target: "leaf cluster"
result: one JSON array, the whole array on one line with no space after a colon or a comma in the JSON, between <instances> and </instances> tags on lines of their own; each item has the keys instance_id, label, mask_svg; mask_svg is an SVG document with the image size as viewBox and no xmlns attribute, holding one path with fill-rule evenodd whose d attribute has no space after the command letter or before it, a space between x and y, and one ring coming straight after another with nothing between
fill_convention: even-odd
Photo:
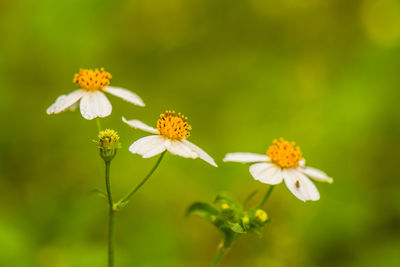
<instances>
[{"instance_id":1,"label":"leaf cluster","mask_svg":"<svg viewBox=\"0 0 400 267\"><path fill-rule=\"evenodd\" d=\"M233 241L242 235L250 232L254 232L260 236L262 235L262 231L265 225L270 222L266 212L261 207L257 206L247 209L245 209L247 203L257 192L252 192L243 203L240 203L229 195L224 193L218 194L212 203L200 202L195 202L189 206L186 212L186 216L194 214L210 222L218 229L219 229L224 236L225 244L227 247Z\"/></svg>"}]
</instances>

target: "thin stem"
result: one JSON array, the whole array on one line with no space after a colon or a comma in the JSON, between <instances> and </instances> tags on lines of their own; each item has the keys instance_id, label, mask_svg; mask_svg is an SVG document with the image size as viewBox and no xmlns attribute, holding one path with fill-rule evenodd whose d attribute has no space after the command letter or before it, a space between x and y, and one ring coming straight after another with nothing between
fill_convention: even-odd
<instances>
[{"instance_id":1,"label":"thin stem","mask_svg":"<svg viewBox=\"0 0 400 267\"><path fill-rule=\"evenodd\" d=\"M98 132L100 132L102 128L101 126L101 122L99 117L97 117L96 119L97 129L98 127Z\"/></svg>"},{"instance_id":2,"label":"thin stem","mask_svg":"<svg viewBox=\"0 0 400 267\"><path fill-rule=\"evenodd\" d=\"M116 205L117 207L122 204L127 202L144 184L151 176L157 168L158 167L166 152L164 151L160 156L156 163L150 171L139 184L135 187L129 192L120 200L116 203Z\"/></svg>"},{"instance_id":3,"label":"thin stem","mask_svg":"<svg viewBox=\"0 0 400 267\"><path fill-rule=\"evenodd\" d=\"M109 179L110 173L110 167L111 161L105 161L105 170L106 168L105 180L107 193L107 197L110 209L111 208L113 207L113 204L111 190L110 177Z\"/></svg>"},{"instance_id":4,"label":"thin stem","mask_svg":"<svg viewBox=\"0 0 400 267\"><path fill-rule=\"evenodd\" d=\"M111 207L109 210L109 216L108 243L108 265L109 267L113 267L114 265L114 254L115 234L115 209L114 211Z\"/></svg>"},{"instance_id":5,"label":"thin stem","mask_svg":"<svg viewBox=\"0 0 400 267\"><path fill-rule=\"evenodd\" d=\"M264 197L258 206L260 209L263 205L264 207L265 202L267 201L273 190L274 186L272 185L271 185L268 190L264 196Z\"/></svg>"},{"instance_id":6,"label":"thin stem","mask_svg":"<svg viewBox=\"0 0 400 267\"><path fill-rule=\"evenodd\" d=\"M243 202L243 206L246 206L249 201L253 198L258 191L256 190L254 191L249 195L248 196Z\"/></svg>"},{"instance_id":7,"label":"thin stem","mask_svg":"<svg viewBox=\"0 0 400 267\"><path fill-rule=\"evenodd\" d=\"M107 192L107 196L109 207L109 214L108 235L108 265L109 267L113 267L114 265L114 254L115 232L115 211L113 205L113 203L111 191L110 176L110 167L111 161L105 161L105 179Z\"/></svg>"},{"instance_id":8,"label":"thin stem","mask_svg":"<svg viewBox=\"0 0 400 267\"><path fill-rule=\"evenodd\" d=\"M210 267L214 267L218 266L218 265L229 249L229 247L226 247L224 244L224 242L220 242L222 243L219 245L217 253L212 262L210 265Z\"/></svg>"}]
</instances>

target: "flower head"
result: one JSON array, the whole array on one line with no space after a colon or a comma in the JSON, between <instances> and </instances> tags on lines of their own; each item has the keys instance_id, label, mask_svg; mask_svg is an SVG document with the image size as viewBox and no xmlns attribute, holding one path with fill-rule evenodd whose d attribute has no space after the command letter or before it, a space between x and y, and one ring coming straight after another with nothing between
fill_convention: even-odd
<instances>
[{"instance_id":1,"label":"flower head","mask_svg":"<svg viewBox=\"0 0 400 267\"><path fill-rule=\"evenodd\" d=\"M267 149L267 154L270 158L271 162L273 162L282 168L295 167L299 166L299 162L303 159L301 157L302 153L299 146L295 146L295 142L289 142L280 137L280 141L276 140L273 141L274 145L270 146L268 150Z\"/></svg>"},{"instance_id":2,"label":"flower head","mask_svg":"<svg viewBox=\"0 0 400 267\"><path fill-rule=\"evenodd\" d=\"M116 131L109 129L105 129L107 130L100 131L98 135L98 138L97 143L100 151L100 155L104 160L109 161L113 159L116 154L117 150L119 146L119 140L120 138Z\"/></svg>"},{"instance_id":3,"label":"flower head","mask_svg":"<svg viewBox=\"0 0 400 267\"><path fill-rule=\"evenodd\" d=\"M278 140L274 140L272 146L270 146L266 153L267 155L251 153L230 153L225 156L224 161L227 162L256 163L250 166L250 173L255 179L261 182L274 185L285 181L288 188L298 199L305 201L310 200L315 201L319 199L320 197L318 190L309 178L311 178L318 181L332 183L333 179L329 177L323 172L314 168L305 166L305 160L303 159L300 147L296 146L294 142L289 142L282 138Z\"/></svg>"},{"instance_id":4,"label":"flower head","mask_svg":"<svg viewBox=\"0 0 400 267\"><path fill-rule=\"evenodd\" d=\"M81 69L79 73L74 76L73 82L80 86L80 88L81 88L87 91L96 91L104 89L104 87L109 85L110 83L110 79L112 78L111 74L105 71L104 68L99 69L101 70L95 69L94 71L89 69Z\"/></svg>"},{"instance_id":5,"label":"flower head","mask_svg":"<svg viewBox=\"0 0 400 267\"><path fill-rule=\"evenodd\" d=\"M157 129L160 135L161 135L172 140L181 140L185 138L190 136L191 126L187 122L187 118L180 113L176 115L175 111L166 111L165 113L160 115L160 119L157 122Z\"/></svg>"},{"instance_id":6,"label":"flower head","mask_svg":"<svg viewBox=\"0 0 400 267\"><path fill-rule=\"evenodd\" d=\"M99 117L106 117L110 115L112 110L112 106L104 93L108 93L121 98L126 101L139 106L144 106L144 104L140 97L128 90L121 88L109 86L112 76L102 68L100 70L82 69L74 77L73 82L81 88L67 95L61 95L47 110L47 114L57 114L66 110L75 110L79 105L82 116L86 119L90 120Z\"/></svg>"},{"instance_id":7,"label":"flower head","mask_svg":"<svg viewBox=\"0 0 400 267\"><path fill-rule=\"evenodd\" d=\"M141 155L144 158L149 158L159 154L166 150L173 154L187 158L200 158L212 165L217 166L213 159L204 151L192 143L186 140L190 135L190 130L193 128L187 123L187 118L180 113L176 113L175 111L167 111L161 115L157 122L157 128L151 127L138 120L126 120L123 116L122 120L133 128L139 129L154 134L143 138L142 138L134 142L129 149L132 153Z\"/></svg>"}]
</instances>

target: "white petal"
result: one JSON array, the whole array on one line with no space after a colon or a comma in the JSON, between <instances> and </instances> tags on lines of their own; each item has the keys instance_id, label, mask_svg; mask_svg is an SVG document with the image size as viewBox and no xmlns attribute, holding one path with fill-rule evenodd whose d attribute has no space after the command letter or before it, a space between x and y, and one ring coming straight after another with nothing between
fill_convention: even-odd
<instances>
[{"instance_id":1,"label":"white petal","mask_svg":"<svg viewBox=\"0 0 400 267\"><path fill-rule=\"evenodd\" d=\"M303 167L305 167L305 164L306 162L304 158L303 159L299 161L299 165Z\"/></svg>"},{"instance_id":2,"label":"white petal","mask_svg":"<svg viewBox=\"0 0 400 267\"><path fill-rule=\"evenodd\" d=\"M150 133L157 134L158 134L158 130L154 128L149 126L142 122L138 120L131 120L129 121L122 117L122 121L124 122L130 126L136 129L139 129Z\"/></svg>"},{"instance_id":3,"label":"white petal","mask_svg":"<svg viewBox=\"0 0 400 267\"><path fill-rule=\"evenodd\" d=\"M144 158L149 158L161 153L166 150L165 143L166 140L162 137L158 135L153 135L145 137L144 137L134 142L129 148L130 152L141 155Z\"/></svg>"},{"instance_id":4,"label":"white petal","mask_svg":"<svg viewBox=\"0 0 400 267\"><path fill-rule=\"evenodd\" d=\"M102 92L97 91L95 92L89 92L85 94L82 98L80 102L80 111L82 115L85 119L91 120L97 117L105 117L111 114L112 108L111 104L107 98Z\"/></svg>"},{"instance_id":5,"label":"white petal","mask_svg":"<svg viewBox=\"0 0 400 267\"><path fill-rule=\"evenodd\" d=\"M69 107L68 110L71 111L75 111L79 106L79 101L76 102Z\"/></svg>"},{"instance_id":6,"label":"white petal","mask_svg":"<svg viewBox=\"0 0 400 267\"><path fill-rule=\"evenodd\" d=\"M333 182L333 179L323 172L317 169L311 167L307 167L301 168L301 166L298 170L313 179L319 181L331 183Z\"/></svg>"},{"instance_id":7,"label":"white petal","mask_svg":"<svg viewBox=\"0 0 400 267\"><path fill-rule=\"evenodd\" d=\"M61 112L65 110L73 105L77 102L79 101L79 99L83 97L86 93L83 89L79 89L67 95L62 95L57 98L54 104L53 104L46 110L47 114L56 114Z\"/></svg>"},{"instance_id":8,"label":"white petal","mask_svg":"<svg viewBox=\"0 0 400 267\"><path fill-rule=\"evenodd\" d=\"M303 201L307 201L310 200L314 201L319 200L320 196L318 191L314 184L303 174L295 169L284 169L283 172L284 180L289 190L299 199Z\"/></svg>"},{"instance_id":9,"label":"white petal","mask_svg":"<svg viewBox=\"0 0 400 267\"><path fill-rule=\"evenodd\" d=\"M186 158L197 158L200 156L192 150L189 146L180 141L176 140L170 140L170 141L166 143L166 146L167 150L173 154Z\"/></svg>"},{"instance_id":10,"label":"white petal","mask_svg":"<svg viewBox=\"0 0 400 267\"><path fill-rule=\"evenodd\" d=\"M257 180L264 183L273 185L281 183L283 178L282 177L282 172L280 168L273 164L269 163L255 163L257 164L252 164L249 169L252 176Z\"/></svg>"},{"instance_id":11,"label":"white petal","mask_svg":"<svg viewBox=\"0 0 400 267\"><path fill-rule=\"evenodd\" d=\"M126 101L139 106L145 106L145 105L140 97L134 93L126 89L115 87L111 87L109 86L104 88L104 91L109 93L113 95L121 98Z\"/></svg>"},{"instance_id":12,"label":"white petal","mask_svg":"<svg viewBox=\"0 0 400 267\"><path fill-rule=\"evenodd\" d=\"M216 167L218 167L216 163L215 162L212 157L211 157L204 151L200 148L194 144L190 142L185 139L181 141L193 150L192 151L196 152L199 155L200 159L201 159L212 165Z\"/></svg>"},{"instance_id":13,"label":"white petal","mask_svg":"<svg viewBox=\"0 0 400 267\"><path fill-rule=\"evenodd\" d=\"M250 153L245 153L239 152L237 153L228 153L223 160L225 162L240 162L244 163L253 162L267 162L270 160L268 156L262 154Z\"/></svg>"}]
</instances>

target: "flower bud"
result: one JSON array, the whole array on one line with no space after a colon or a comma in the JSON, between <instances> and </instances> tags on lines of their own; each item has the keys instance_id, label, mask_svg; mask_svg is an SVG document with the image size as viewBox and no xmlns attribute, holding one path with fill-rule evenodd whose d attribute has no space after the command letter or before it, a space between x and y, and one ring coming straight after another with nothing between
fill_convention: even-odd
<instances>
[{"instance_id":1,"label":"flower bud","mask_svg":"<svg viewBox=\"0 0 400 267\"><path fill-rule=\"evenodd\" d=\"M231 208L227 203L223 203L221 206L221 209L224 210L229 210Z\"/></svg>"},{"instance_id":2,"label":"flower bud","mask_svg":"<svg viewBox=\"0 0 400 267\"><path fill-rule=\"evenodd\" d=\"M250 221L249 217L248 216L244 216L243 218L242 216L242 224L245 226L249 225Z\"/></svg>"},{"instance_id":3,"label":"flower bud","mask_svg":"<svg viewBox=\"0 0 400 267\"><path fill-rule=\"evenodd\" d=\"M120 138L116 131L109 129L105 129L107 130L100 131L98 135L98 138L97 142L100 152L100 156L106 161L111 161L114 157L116 154L117 150L119 146L119 138Z\"/></svg>"},{"instance_id":4,"label":"flower bud","mask_svg":"<svg viewBox=\"0 0 400 267\"><path fill-rule=\"evenodd\" d=\"M255 217L257 221L257 222L262 223L263 223L268 219L268 215L267 214L264 210L260 209L257 209L255 213Z\"/></svg>"}]
</instances>

